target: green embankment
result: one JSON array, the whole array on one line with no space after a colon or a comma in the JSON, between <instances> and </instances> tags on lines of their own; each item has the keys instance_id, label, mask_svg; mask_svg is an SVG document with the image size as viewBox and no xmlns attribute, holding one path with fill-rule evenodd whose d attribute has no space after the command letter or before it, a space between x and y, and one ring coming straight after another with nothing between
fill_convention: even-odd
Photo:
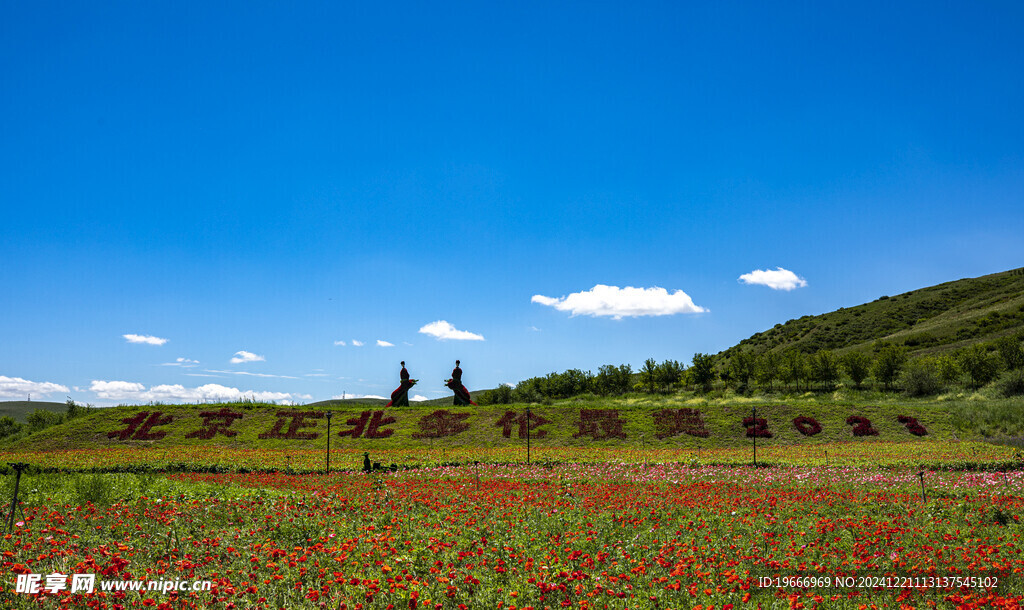
<instances>
[{"instance_id":1,"label":"green embankment","mask_svg":"<svg viewBox=\"0 0 1024 610\"><path fill-rule=\"evenodd\" d=\"M521 445L520 428L528 406L519 404L472 407L421 405L397 409L384 409L372 406L351 406L331 409L250 404L172 405L120 407L99 410L13 441L0 448L17 451L92 449L107 447L152 447L170 450L181 446L265 449L308 449L326 446L327 412L332 412L331 429L332 447L339 449L404 449L448 447L496 448ZM765 418L771 437L758 439L764 446L880 440L894 442L964 438L972 435L963 429L962 403L955 400L915 400L884 398L874 401L838 393L780 399L732 397L712 400L685 394L670 396L630 396L614 399L583 398L559 401L549 405L530 405L531 413L548 421L532 428L530 441L537 447L562 447L709 448L738 446L750 442L744 422L756 406L758 418ZM236 433L231 437L219 432L208 439L187 436L221 420L205 420L201 414L224 410L241 415L224 429ZM304 438L268 438L275 428L286 434L294 420L286 414L297 411L315 414L291 435ZM847 419L852 416L866 417L879 435L857 439ZM800 415L818 421L822 430L813 436L802 435L792 421ZM913 435L899 416L912 416L928 431L925 437ZM387 437L369 438L375 413L396 420L377 427ZM358 427L363 413L367 413L359 439L338 434ZM109 434L128 429L135 416L135 430L128 439L112 438ZM701 425L681 408L698 413L707 437L701 436ZM459 416L442 418L438 410ZM144 431L146 420L157 424ZM163 433L161 438L143 436Z\"/></svg>"}]
</instances>

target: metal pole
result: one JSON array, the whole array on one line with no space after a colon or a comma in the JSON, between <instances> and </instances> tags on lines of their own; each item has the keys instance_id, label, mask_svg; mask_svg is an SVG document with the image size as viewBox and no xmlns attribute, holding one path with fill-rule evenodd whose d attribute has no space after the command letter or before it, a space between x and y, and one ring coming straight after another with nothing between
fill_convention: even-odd
<instances>
[{"instance_id":1,"label":"metal pole","mask_svg":"<svg viewBox=\"0 0 1024 610\"><path fill-rule=\"evenodd\" d=\"M10 515L7 530L12 532L14 523L15 513L17 507L18 491L19 491L20 479L22 472L28 465L24 463L8 463L16 470L16 481L10 511Z\"/></svg>"},{"instance_id":2,"label":"metal pole","mask_svg":"<svg viewBox=\"0 0 1024 610\"><path fill-rule=\"evenodd\" d=\"M530 427L531 429L531 414L530 409L528 406L526 412L527 413L526 418L527 445L527 463L529 466L530 462L531 438Z\"/></svg>"},{"instance_id":3,"label":"metal pole","mask_svg":"<svg viewBox=\"0 0 1024 610\"><path fill-rule=\"evenodd\" d=\"M753 464L756 469L757 464L756 453L756 447L757 429L756 406L752 407L753 431Z\"/></svg>"},{"instance_id":4,"label":"metal pole","mask_svg":"<svg viewBox=\"0 0 1024 610\"><path fill-rule=\"evenodd\" d=\"M327 419L327 443L326 466L326 474L329 475L330 471L330 445L331 435L330 428L331 420L333 413L328 411L326 415Z\"/></svg>"}]
</instances>

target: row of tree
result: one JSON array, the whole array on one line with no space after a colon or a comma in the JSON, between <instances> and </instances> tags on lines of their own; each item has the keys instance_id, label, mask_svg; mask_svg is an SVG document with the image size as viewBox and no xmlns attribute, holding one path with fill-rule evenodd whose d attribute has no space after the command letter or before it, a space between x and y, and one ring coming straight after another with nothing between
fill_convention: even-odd
<instances>
[{"instance_id":1,"label":"row of tree","mask_svg":"<svg viewBox=\"0 0 1024 610\"><path fill-rule=\"evenodd\" d=\"M769 392L784 387L789 390L832 389L845 378L861 390L870 379L886 390L902 389L912 395L934 394L946 386L963 382L972 387L980 387L992 381L1004 370L1008 374L1007 395L1019 393L1013 389L1024 382L1024 332L992 343L972 345L953 353L909 359L904 347L877 341L871 351L857 351L839 355L827 349L807 354L794 349L778 352L766 351L758 354L736 351L726 357L696 353L689 368L674 360L656 361L649 358L640 370L634 372L630 365L603 365L596 374L578 369L527 379L513 387L506 385L482 394L481 399L484 404L505 404L513 402L539 402L546 399L561 399L588 393L605 396L635 392L662 393L684 388L707 392L721 382L743 393L755 385Z\"/></svg>"}]
</instances>

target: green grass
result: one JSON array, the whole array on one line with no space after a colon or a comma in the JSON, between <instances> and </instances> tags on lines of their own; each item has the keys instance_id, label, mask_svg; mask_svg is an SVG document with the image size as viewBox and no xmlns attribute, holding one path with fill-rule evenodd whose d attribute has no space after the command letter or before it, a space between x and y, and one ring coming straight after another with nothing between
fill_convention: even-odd
<instances>
[{"instance_id":1,"label":"green grass","mask_svg":"<svg viewBox=\"0 0 1024 610\"><path fill-rule=\"evenodd\" d=\"M27 422L27 415L36 410L44 410L64 414L67 410L66 403L31 401L0 401L0 417L7 416L11 416L17 421L23 423Z\"/></svg>"},{"instance_id":2,"label":"green grass","mask_svg":"<svg viewBox=\"0 0 1024 610\"><path fill-rule=\"evenodd\" d=\"M1024 329L1024 268L1010 271L949 282L893 296L883 296L872 302L819 315L790 320L742 341L720 354L727 358L737 350L757 353L795 348L806 353L827 349L840 353L869 350L875 341L884 340L896 345L905 346L911 356L948 352L974 343L992 341Z\"/></svg>"},{"instance_id":3,"label":"green grass","mask_svg":"<svg viewBox=\"0 0 1024 610\"><path fill-rule=\"evenodd\" d=\"M929 399L909 399L900 395L842 389L829 393L817 393L738 396L727 393L715 399L687 392L670 395L635 394L617 398L582 397L529 406L534 414L550 420L530 435L534 447L629 447L675 449L745 446L749 440L742 422L756 406L758 417L767 419L772 438L759 440L764 446L798 444L826 444L856 440L845 420L853 414L868 417L880 435L864 441L918 441L897 418L902 415L914 416L928 431L927 440L996 438L1005 440L1021 436L1024 420L1021 416L1023 399L1000 399L981 393L944 395ZM394 430L391 438L377 439L339 437L336 433L353 427L346 422L375 406L355 405L325 409L310 405L294 407L247 403L221 405L155 405L99 409L81 417L1 445L8 450L67 450L109 447L143 447L172 450L176 447L249 448L301 450L326 447L326 419L315 420L301 431L318 433L318 438L310 440L258 438L273 428L281 411L297 410L332 413L332 445L335 449L380 450L428 449L446 447L502 448L522 445L517 425L506 439L497 423L508 410L523 416L527 404L459 407L416 404L408 408L382 410L397 421L381 428ZM710 436L703 438L681 434L657 439L654 414L662 410L685 409L699 410ZM167 433L161 440L114 440L107 433L127 427L121 420L147 410L173 417L173 422L153 429ZM582 410L615 410L626 438L597 439L579 435ZM467 415L468 430L445 438L417 438L420 421L438 409ZM225 407L244 416L232 425L236 437L217 436L209 440L185 437L202 426L200 413ZM815 418L824 429L814 437L802 436L791 423L800 415Z\"/></svg>"}]
</instances>

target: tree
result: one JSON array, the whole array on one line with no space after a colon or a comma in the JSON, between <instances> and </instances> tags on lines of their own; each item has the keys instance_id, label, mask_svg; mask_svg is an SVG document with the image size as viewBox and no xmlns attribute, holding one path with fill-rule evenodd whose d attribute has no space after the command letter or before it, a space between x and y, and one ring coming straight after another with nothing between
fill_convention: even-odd
<instances>
[{"instance_id":1,"label":"tree","mask_svg":"<svg viewBox=\"0 0 1024 610\"><path fill-rule=\"evenodd\" d=\"M647 388L647 392L654 393L656 390L658 368L656 362L653 358L649 358L645 361L643 369L640 371L641 381L642 385Z\"/></svg>"},{"instance_id":2,"label":"tree","mask_svg":"<svg viewBox=\"0 0 1024 610\"><path fill-rule=\"evenodd\" d=\"M30 432L36 432L51 426L59 424L64 421L64 415L46 410L38 409L28 414L26 419L28 423Z\"/></svg>"},{"instance_id":3,"label":"tree","mask_svg":"<svg viewBox=\"0 0 1024 610\"><path fill-rule=\"evenodd\" d=\"M738 351L730 358L729 368L730 378L736 382L738 388L742 390L746 388L750 379L754 373L754 356L748 352Z\"/></svg>"},{"instance_id":4,"label":"tree","mask_svg":"<svg viewBox=\"0 0 1024 610\"><path fill-rule=\"evenodd\" d=\"M935 362L940 379L945 383L953 383L958 381L962 372L956 358L948 354L944 354L936 357Z\"/></svg>"},{"instance_id":5,"label":"tree","mask_svg":"<svg viewBox=\"0 0 1024 610\"><path fill-rule=\"evenodd\" d=\"M704 391L710 391L715 377L714 362L712 355L700 353L695 353L693 357L690 372L694 384L698 386Z\"/></svg>"},{"instance_id":6,"label":"tree","mask_svg":"<svg viewBox=\"0 0 1024 610\"><path fill-rule=\"evenodd\" d=\"M754 370L757 383L761 386L767 386L769 391L772 389L774 380L778 379L780 374L780 357L774 352L765 352L756 357Z\"/></svg>"},{"instance_id":7,"label":"tree","mask_svg":"<svg viewBox=\"0 0 1024 610\"><path fill-rule=\"evenodd\" d=\"M821 350L812 356L810 360L811 377L826 389L831 389L839 378L839 363L833 352L829 350Z\"/></svg>"},{"instance_id":8,"label":"tree","mask_svg":"<svg viewBox=\"0 0 1024 610\"><path fill-rule=\"evenodd\" d=\"M873 360L869 354L862 352L849 352L843 357L842 361L843 367L855 385L857 389L861 388L862 383L869 375Z\"/></svg>"},{"instance_id":9,"label":"tree","mask_svg":"<svg viewBox=\"0 0 1024 610\"><path fill-rule=\"evenodd\" d=\"M667 359L657 366L656 377L656 381L664 388L670 389L682 379L684 372L684 366L677 361Z\"/></svg>"},{"instance_id":10,"label":"tree","mask_svg":"<svg viewBox=\"0 0 1024 610\"><path fill-rule=\"evenodd\" d=\"M794 348L789 348L783 355L781 365L781 379L788 385L796 384L798 390L800 382L807 378L807 367L804 355L799 351Z\"/></svg>"},{"instance_id":11,"label":"tree","mask_svg":"<svg viewBox=\"0 0 1024 610\"><path fill-rule=\"evenodd\" d=\"M631 387L633 374L630 364L617 366L611 365L604 365L599 368L598 374L594 379L595 390L602 395L619 395L627 393Z\"/></svg>"},{"instance_id":12,"label":"tree","mask_svg":"<svg viewBox=\"0 0 1024 610\"><path fill-rule=\"evenodd\" d=\"M889 390L899 377L901 371L906 362L907 358L906 354L903 348L890 345L886 345L879 350L872 369L875 379L883 383L886 389Z\"/></svg>"},{"instance_id":13,"label":"tree","mask_svg":"<svg viewBox=\"0 0 1024 610\"><path fill-rule=\"evenodd\" d=\"M4 438L20 432L22 428L22 424L18 423L12 416L4 416L0 418L0 438Z\"/></svg>"},{"instance_id":14,"label":"tree","mask_svg":"<svg viewBox=\"0 0 1024 610\"><path fill-rule=\"evenodd\" d=\"M1004 337L997 342L997 348L1004 366L1008 370L1015 370L1020 368L1024 368L1024 350L1022 350L1021 341L1016 337Z\"/></svg>"},{"instance_id":15,"label":"tree","mask_svg":"<svg viewBox=\"0 0 1024 610\"><path fill-rule=\"evenodd\" d=\"M958 361L961 367L971 379L974 387L980 387L993 380L998 372L998 363L985 347L979 344L975 344L962 350L959 354Z\"/></svg>"}]
</instances>

